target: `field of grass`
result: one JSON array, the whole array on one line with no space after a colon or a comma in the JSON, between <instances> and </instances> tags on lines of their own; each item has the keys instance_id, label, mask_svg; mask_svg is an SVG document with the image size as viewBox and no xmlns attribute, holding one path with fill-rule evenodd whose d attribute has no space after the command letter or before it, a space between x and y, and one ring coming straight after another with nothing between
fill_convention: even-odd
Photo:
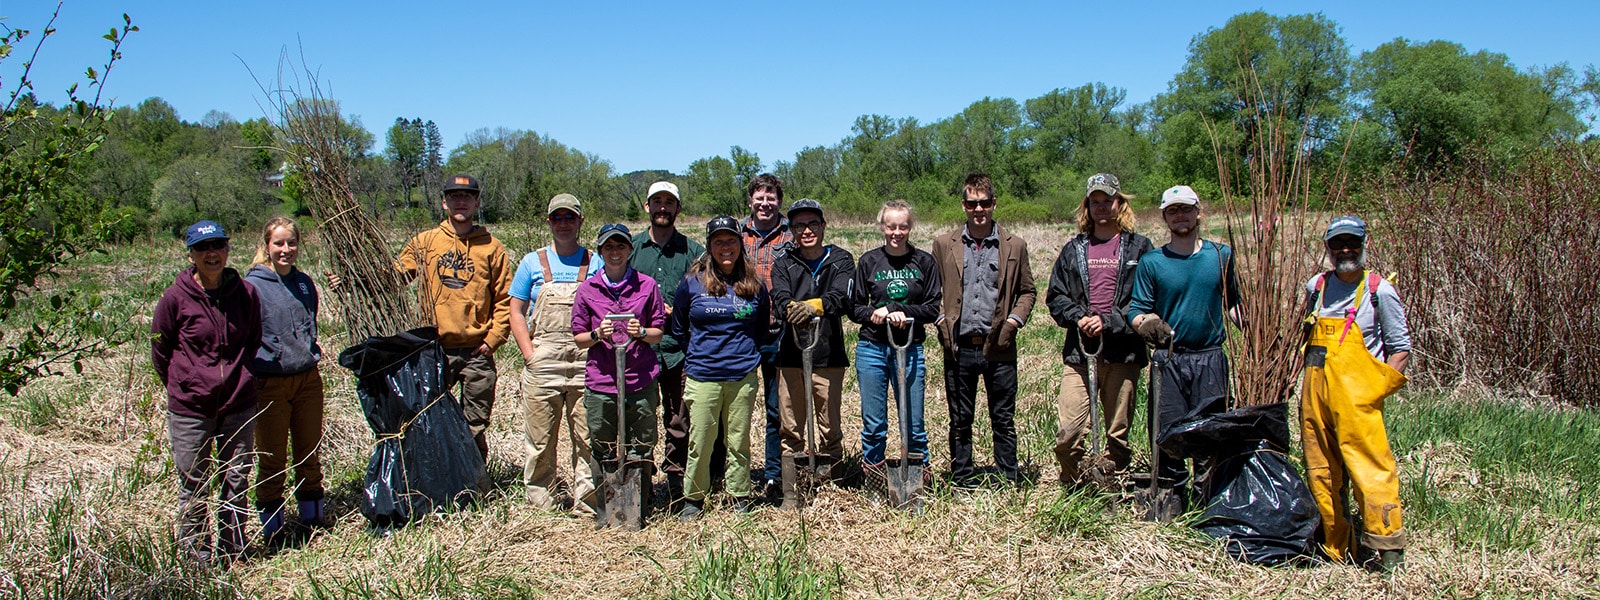
<instances>
[{"instance_id":1,"label":"field of grass","mask_svg":"<svg viewBox=\"0 0 1600 600\"><path fill-rule=\"evenodd\" d=\"M490 438L493 491L470 510L433 516L388 536L372 535L355 506L373 439L358 411L352 378L330 358L349 343L325 309L323 373L329 397L324 459L337 527L298 545L220 572L200 570L181 561L171 539L177 487L164 427L164 395L150 368L145 336L85 364L83 373L41 381L0 402L0 597L218 597L377 598L448 597L838 598L1243 597L1598 597L1600 587L1600 414L1500 397L1482 390L1406 390L1388 402L1388 426L1400 465L1410 547L1407 570L1385 577L1347 566L1272 569L1236 564L1214 540L1184 525L1141 523L1129 508L1096 496L1060 492L1052 451L1061 333L1042 308L1051 263L1070 230L1063 226L1022 226L1041 293L1040 306L1022 332L1018 421L1021 461L1040 483L1010 490L958 492L936 482L927 511L913 517L888 508L857 490L825 489L810 508L797 513L762 510L747 516L716 509L698 523L681 524L660 514L643 532L595 531L590 521L530 509L516 481L523 454L516 377L522 359L508 346L498 354L502 377ZM158 237L75 263L67 282L102 294L105 313L135 331L148 330L150 309L183 263L181 243ZM936 472L947 467L946 419L939 352L931 351L927 403L928 427ZM505 224L492 229L518 257L548 238L541 226ZM835 224L830 240L858 253L881 243L869 226ZM847 448L859 448L859 412L852 371L844 400ZM987 462L988 428L979 410L979 463ZM921 247L944 226L921 225L912 238ZM231 262L241 268L252 245L242 234ZM320 257L312 236L303 266L316 273ZM1143 444L1136 441L1136 466L1144 463Z\"/></svg>"}]
</instances>

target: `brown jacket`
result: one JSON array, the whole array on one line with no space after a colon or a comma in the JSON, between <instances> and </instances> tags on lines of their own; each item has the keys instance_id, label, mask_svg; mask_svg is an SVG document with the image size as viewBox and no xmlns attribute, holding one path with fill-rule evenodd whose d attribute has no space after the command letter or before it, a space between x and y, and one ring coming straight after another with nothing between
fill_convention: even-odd
<instances>
[{"instance_id":1,"label":"brown jacket","mask_svg":"<svg viewBox=\"0 0 1600 600\"><path fill-rule=\"evenodd\" d=\"M1000 273L997 285L1000 297L996 301L990 332L983 345L984 357L991 361L1015 361L1017 357L1014 338L1001 340L1002 324L1009 315L1016 315L1025 325L1036 301L1037 292L1029 263L1027 243L996 224L996 234L999 239L998 253ZM933 239L932 252L940 274L943 298L940 317L936 324L939 340L948 353L955 351L954 330L955 324L961 313L964 263L963 227Z\"/></svg>"},{"instance_id":2,"label":"brown jacket","mask_svg":"<svg viewBox=\"0 0 1600 600\"><path fill-rule=\"evenodd\" d=\"M398 257L397 268L406 280L420 276L422 297L430 303L441 345L447 349L474 348L484 343L495 350L506 341L510 332L510 284L515 271L502 244L480 225L465 237L457 236L447 219L439 227L421 232L409 241Z\"/></svg>"}]
</instances>

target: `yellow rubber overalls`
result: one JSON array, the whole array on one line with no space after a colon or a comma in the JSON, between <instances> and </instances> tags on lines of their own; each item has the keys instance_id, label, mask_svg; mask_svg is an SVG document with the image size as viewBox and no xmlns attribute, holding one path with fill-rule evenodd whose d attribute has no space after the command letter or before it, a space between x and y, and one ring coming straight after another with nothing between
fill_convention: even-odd
<instances>
[{"instance_id":1,"label":"yellow rubber overalls","mask_svg":"<svg viewBox=\"0 0 1600 600\"><path fill-rule=\"evenodd\" d=\"M1404 542L1396 463L1387 438L1382 415L1385 398L1405 384L1406 377L1370 354L1354 317L1370 286L1378 284L1376 274L1364 274L1344 318L1318 316L1323 304L1322 293L1324 278L1318 280L1316 302L1308 320L1313 326L1307 343L1305 376L1301 410L1303 441L1310 488L1321 513L1324 550L1332 560L1343 561L1352 547L1352 531L1345 498L1346 478L1352 483L1354 498L1362 513L1364 546L1374 551L1403 549Z\"/></svg>"},{"instance_id":2,"label":"yellow rubber overalls","mask_svg":"<svg viewBox=\"0 0 1600 600\"><path fill-rule=\"evenodd\" d=\"M590 256L585 249L576 282L554 282L546 249L536 250L544 276L531 316L533 361L525 366L522 376L526 459L523 476L527 498L539 510L553 510L557 505L550 489L557 479L557 448L563 415L569 432L570 461L573 473L570 489L574 501L573 512L592 516L596 502L593 474L598 472L589 447L586 414L583 402L586 354L577 347L571 328L575 292L588 273Z\"/></svg>"}]
</instances>

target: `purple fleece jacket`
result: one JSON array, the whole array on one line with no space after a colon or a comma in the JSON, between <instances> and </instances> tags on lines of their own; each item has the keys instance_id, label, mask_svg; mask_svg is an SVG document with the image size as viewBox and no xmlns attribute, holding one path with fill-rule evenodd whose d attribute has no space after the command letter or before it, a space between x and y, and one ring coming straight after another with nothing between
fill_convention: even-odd
<instances>
[{"instance_id":1,"label":"purple fleece jacket","mask_svg":"<svg viewBox=\"0 0 1600 600\"><path fill-rule=\"evenodd\" d=\"M633 313L645 328L663 328L666 320L663 297L655 280L629 268L620 284L612 287L603 270L587 278L579 287L575 294L572 316L572 333L576 334L597 329L607 314ZM636 341L629 344L624 355L626 389L629 393L642 391L657 379L661 367L655 352L648 344ZM616 394L616 363L614 347L605 342L589 347L584 383L589 390L602 394Z\"/></svg>"},{"instance_id":2,"label":"purple fleece jacket","mask_svg":"<svg viewBox=\"0 0 1600 600\"><path fill-rule=\"evenodd\" d=\"M167 288L156 306L152 322L152 363L168 392L168 411L185 416L208 419L256 408L258 383L247 367L256 355L261 343L261 317L257 292L231 268L224 269L219 287L208 292L194 280L195 269L191 266L178 275L175 282Z\"/></svg>"}]
</instances>

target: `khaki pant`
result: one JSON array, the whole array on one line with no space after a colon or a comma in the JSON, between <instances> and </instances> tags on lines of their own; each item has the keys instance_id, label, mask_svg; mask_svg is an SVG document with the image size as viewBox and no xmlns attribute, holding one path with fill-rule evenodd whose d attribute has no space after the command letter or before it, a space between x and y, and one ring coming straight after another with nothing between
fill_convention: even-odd
<instances>
[{"instance_id":1,"label":"khaki pant","mask_svg":"<svg viewBox=\"0 0 1600 600\"><path fill-rule=\"evenodd\" d=\"M817 368L813 369L811 390L805 383L803 368L779 368L781 428L780 432L783 455L788 456L805 455L807 441L805 437L806 406L802 398L811 397L816 419L816 433L819 448L814 449L818 455L837 459L842 456L841 399L845 367Z\"/></svg>"},{"instance_id":2,"label":"khaki pant","mask_svg":"<svg viewBox=\"0 0 1600 600\"><path fill-rule=\"evenodd\" d=\"M445 389L455 392L457 384L461 386L458 399L462 407L464 416L481 455L487 462L488 448L485 432L489 425L496 391L497 371L492 355L473 355L474 348L446 349Z\"/></svg>"},{"instance_id":3,"label":"khaki pant","mask_svg":"<svg viewBox=\"0 0 1600 600\"><path fill-rule=\"evenodd\" d=\"M320 371L314 368L295 375L257 378L260 383L258 407L260 412L255 428L255 443L257 451L256 506L264 511L276 510L282 504L288 471L289 446L292 442L296 460L292 466L295 477L294 496L301 501L312 501L324 498L323 479L319 448L323 432L324 406L324 389Z\"/></svg>"},{"instance_id":4,"label":"khaki pant","mask_svg":"<svg viewBox=\"0 0 1600 600\"><path fill-rule=\"evenodd\" d=\"M1061 469L1060 479L1064 483L1074 482L1080 477L1080 464L1087 452L1092 433L1090 429L1090 399L1088 393L1088 369L1086 365L1069 365L1064 370L1058 402L1058 426L1054 451ZM1099 361L1096 366L1102 418L1106 432L1104 438L1106 456L1118 472L1126 471L1131 460L1129 440L1131 409L1141 368L1133 364Z\"/></svg>"},{"instance_id":5,"label":"khaki pant","mask_svg":"<svg viewBox=\"0 0 1600 600\"><path fill-rule=\"evenodd\" d=\"M592 476L600 471L590 451L584 401L584 363L576 346L569 337L564 341L541 338L534 340L534 361L525 367L522 373L521 389L524 402L524 427L527 456L524 464L523 481L528 501L540 510L555 510L558 506L551 491L558 478L558 446L562 422L566 423L570 448L567 462L571 465L570 491L574 502L573 511L581 515L595 515L598 504Z\"/></svg>"}]
</instances>

